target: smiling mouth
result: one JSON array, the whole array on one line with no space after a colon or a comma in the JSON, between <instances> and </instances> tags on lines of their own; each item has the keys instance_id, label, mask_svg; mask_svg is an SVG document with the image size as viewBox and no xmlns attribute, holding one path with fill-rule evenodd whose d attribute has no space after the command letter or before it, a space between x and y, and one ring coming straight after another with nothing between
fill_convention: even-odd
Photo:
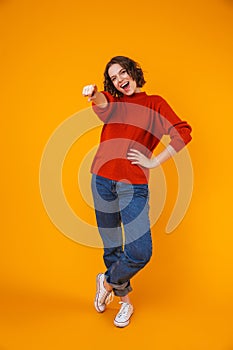
<instances>
[{"instance_id":1,"label":"smiling mouth","mask_svg":"<svg viewBox=\"0 0 233 350\"><path fill-rule=\"evenodd\" d=\"M127 83L122 84L120 87L125 90L127 90L129 87L129 82L125 82Z\"/></svg>"}]
</instances>

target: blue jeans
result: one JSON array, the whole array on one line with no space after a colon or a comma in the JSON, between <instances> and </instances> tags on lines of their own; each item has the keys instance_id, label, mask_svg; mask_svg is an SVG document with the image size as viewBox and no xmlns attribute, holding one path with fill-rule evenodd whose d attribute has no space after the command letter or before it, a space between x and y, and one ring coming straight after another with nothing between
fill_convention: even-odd
<instances>
[{"instance_id":1,"label":"blue jeans","mask_svg":"<svg viewBox=\"0 0 233 350\"><path fill-rule=\"evenodd\" d=\"M132 289L130 283L130 279L148 263L152 254L152 243L149 218L148 214L149 210L149 193L147 184L130 184L123 182L114 181L97 175L93 175L92 180L92 189L97 223L104 247L104 262L107 269L105 273L106 280L113 288L114 294L118 296L126 296Z\"/></svg>"}]
</instances>

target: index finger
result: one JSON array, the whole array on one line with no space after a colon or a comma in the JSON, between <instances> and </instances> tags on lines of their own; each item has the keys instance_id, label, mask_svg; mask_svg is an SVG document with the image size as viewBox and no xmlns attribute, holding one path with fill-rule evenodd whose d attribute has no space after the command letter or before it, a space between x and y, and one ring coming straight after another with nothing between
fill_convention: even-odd
<instances>
[{"instance_id":1,"label":"index finger","mask_svg":"<svg viewBox=\"0 0 233 350\"><path fill-rule=\"evenodd\" d=\"M140 155L142 153L137 150L135 149L130 149L130 151Z\"/></svg>"}]
</instances>

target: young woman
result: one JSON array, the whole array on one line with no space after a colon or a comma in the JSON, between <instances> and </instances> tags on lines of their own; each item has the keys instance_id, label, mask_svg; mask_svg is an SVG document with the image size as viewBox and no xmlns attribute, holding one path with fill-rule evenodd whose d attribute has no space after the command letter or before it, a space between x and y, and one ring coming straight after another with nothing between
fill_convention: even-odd
<instances>
[{"instance_id":1,"label":"young woman","mask_svg":"<svg viewBox=\"0 0 233 350\"><path fill-rule=\"evenodd\" d=\"M191 139L191 127L177 116L165 100L157 95L148 95L140 90L145 83L143 72L139 65L132 59L122 56L116 56L109 61L104 72L104 91L98 91L96 84L83 87L83 95L88 97L88 102L92 101L94 111L104 124L101 135L100 144L91 168L92 176L92 187L97 223L104 247L104 260L106 271L97 275L96 284L97 288L94 305L98 312L104 312L113 295L119 296L121 300L121 307L114 320L114 324L119 327L127 326L133 313L133 306L130 300L129 293L132 289L130 282L133 276L138 272L149 262L152 252L152 244L149 217L148 213L149 209L148 204L149 196L148 187L149 169L157 167L171 157L188 143ZM152 157L152 153L158 144L163 135L169 135L171 140L167 148L155 157Z\"/></svg>"}]
</instances>

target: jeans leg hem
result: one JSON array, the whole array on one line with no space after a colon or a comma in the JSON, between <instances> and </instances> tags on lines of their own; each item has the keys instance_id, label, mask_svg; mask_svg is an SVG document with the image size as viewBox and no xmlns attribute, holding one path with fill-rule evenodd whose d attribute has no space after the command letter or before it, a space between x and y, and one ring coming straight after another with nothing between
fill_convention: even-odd
<instances>
[{"instance_id":1,"label":"jeans leg hem","mask_svg":"<svg viewBox=\"0 0 233 350\"><path fill-rule=\"evenodd\" d=\"M119 290L115 288L113 290L115 296L123 297L127 295L128 293L132 291L132 287L130 286L128 287L123 290Z\"/></svg>"}]
</instances>

